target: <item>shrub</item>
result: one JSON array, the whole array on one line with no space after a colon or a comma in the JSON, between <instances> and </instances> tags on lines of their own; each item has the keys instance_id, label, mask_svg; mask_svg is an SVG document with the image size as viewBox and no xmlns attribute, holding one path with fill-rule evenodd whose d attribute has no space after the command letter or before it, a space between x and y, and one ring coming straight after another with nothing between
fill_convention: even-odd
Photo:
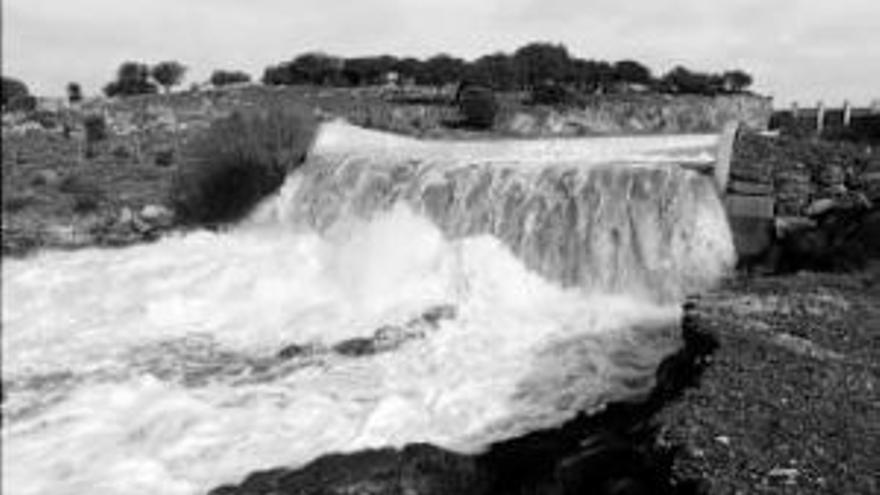
<instances>
[{"instance_id":1,"label":"shrub","mask_svg":"<svg viewBox=\"0 0 880 495\"><path fill-rule=\"evenodd\" d=\"M20 211L30 206L38 203L39 201L36 195L31 190L18 193L12 193L6 196L5 194L2 202L3 210L12 213Z\"/></svg>"},{"instance_id":2,"label":"shrub","mask_svg":"<svg viewBox=\"0 0 880 495\"><path fill-rule=\"evenodd\" d=\"M127 160L132 158L132 153L128 146L123 144L119 144L113 148L112 154L116 158L120 160Z\"/></svg>"},{"instance_id":3,"label":"shrub","mask_svg":"<svg viewBox=\"0 0 880 495\"><path fill-rule=\"evenodd\" d=\"M490 89L479 86L469 86L460 91L458 97L458 102L459 110L462 116L464 125L478 129L488 129L492 127L498 110L498 106L493 93Z\"/></svg>"},{"instance_id":4,"label":"shrub","mask_svg":"<svg viewBox=\"0 0 880 495\"><path fill-rule=\"evenodd\" d=\"M107 137L107 127L105 118L101 115L93 114L85 117L83 123L87 142L93 143L105 140Z\"/></svg>"},{"instance_id":5,"label":"shrub","mask_svg":"<svg viewBox=\"0 0 880 495\"><path fill-rule=\"evenodd\" d=\"M73 211L80 214L93 212L97 210L101 202L102 196L97 190L94 191L80 192L74 194Z\"/></svg>"},{"instance_id":6,"label":"shrub","mask_svg":"<svg viewBox=\"0 0 880 495\"><path fill-rule=\"evenodd\" d=\"M58 187L59 191L69 194L73 197L73 210L78 213L86 213L94 211L97 209L104 196L103 192L97 184L78 175L71 174L64 177L60 182Z\"/></svg>"},{"instance_id":7,"label":"shrub","mask_svg":"<svg viewBox=\"0 0 880 495\"><path fill-rule=\"evenodd\" d=\"M2 91L0 91L0 96L2 96L2 108L12 110L29 110L33 108L22 108L23 101L27 107L26 102L35 102L31 96L28 87L20 80L4 76L2 78Z\"/></svg>"},{"instance_id":8,"label":"shrub","mask_svg":"<svg viewBox=\"0 0 880 495\"><path fill-rule=\"evenodd\" d=\"M579 96L572 91L560 85L554 84L539 84L532 89L530 103L536 105L571 106L580 104Z\"/></svg>"},{"instance_id":9,"label":"shrub","mask_svg":"<svg viewBox=\"0 0 880 495\"><path fill-rule=\"evenodd\" d=\"M171 166L174 162L175 152L173 148L165 148L159 150L155 153L154 162L157 166L162 167L167 167Z\"/></svg>"},{"instance_id":10,"label":"shrub","mask_svg":"<svg viewBox=\"0 0 880 495\"><path fill-rule=\"evenodd\" d=\"M249 83L251 79L250 75L241 71L237 71L215 70L210 77L211 84L216 87L220 87L233 84L244 83Z\"/></svg>"},{"instance_id":11,"label":"shrub","mask_svg":"<svg viewBox=\"0 0 880 495\"><path fill-rule=\"evenodd\" d=\"M278 189L283 182L286 175L303 161L316 131L317 121L311 112L303 108L276 109L265 112L236 113L216 121L204 132L187 145L184 155L184 162L178 169L173 181L170 201L177 218L186 224L199 224L214 225L232 222L243 218L259 200Z\"/></svg>"}]
</instances>

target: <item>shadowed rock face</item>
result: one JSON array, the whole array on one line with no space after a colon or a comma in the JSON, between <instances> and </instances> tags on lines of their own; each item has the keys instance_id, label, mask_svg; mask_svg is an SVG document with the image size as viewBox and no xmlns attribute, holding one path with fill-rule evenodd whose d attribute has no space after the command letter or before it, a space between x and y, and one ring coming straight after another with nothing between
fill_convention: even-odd
<instances>
[{"instance_id":1,"label":"shadowed rock face","mask_svg":"<svg viewBox=\"0 0 880 495\"><path fill-rule=\"evenodd\" d=\"M565 159L561 143L548 147L549 160L532 147L521 146L521 160L516 159L517 146L475 144L473 153L461 146L452 146L445 156L442 147L405 152L411 141L389 142L361 151L321 145L299 173L298 181L282 197L283 216L323 231L346 219L370 217L402 201L434 221L449 236L455 238L484 234L496 235L531 269L563 285L612 292L638 294L664 302L678 301L684 294L706 288L733 262L734 255L723 207L711 178L675 165L694 160L685 150L648 150L643 143L634 145L636 152L627 152L621 142L611 142L596 150L596 159L572 141L572 159ZM621 161L614 160L613 154L629 157Z\"/></svg>"}]
</instances>

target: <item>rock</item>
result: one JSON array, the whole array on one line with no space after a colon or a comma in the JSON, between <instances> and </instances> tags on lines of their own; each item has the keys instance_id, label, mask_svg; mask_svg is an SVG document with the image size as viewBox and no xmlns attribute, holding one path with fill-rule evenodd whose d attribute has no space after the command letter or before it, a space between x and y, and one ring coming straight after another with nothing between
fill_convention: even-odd
<instances>
[{"instance_id":1,"label":"rock","mask_svg":"<svg viewBox=\"0 0 880 495\"><path fill-rule=\"evenodd\" d=\"M508 131L515 134L523 136L530 136L535 135L537 127L537 121L535 117L526 113L521 112L514 115L510 120L507 126Z\"/></svg>"},{"instance_id":2,"label":"rock","mask_svg":"<svg viewBox=\"0 0 880 495\"><path fill-rule=\"evenodd\" d=\"M372 338L354 338L345 340L333 346L333 350L340 354L351 357L359 357L374 354L377 352L376 343Z\"/></svg>"},{"instance_id":3,"label":"rock","mask_svg":"<svg viewBox=\"0 0 880 495\"><path fill-rule=\"evenodd\" d=\"M811 217L819 216L835 208L836 204L835 200L830 198L824 198L815 201L808 206L805 210L805 214Z\"/></svg>"},{"instance_id":4,"label":"rock","mask_svg":"<svg viewBox=\"0 0 880 495\"><path fill-rule=\"evenodd\" d=\"M773 478L781 479L786 484L795 484L797 478L800 474L798 470L793 468L772 468L768 473L768 477Z\"/></svg>"},{"instance_id":5,"label":"rock","mask_svg":"<svg viewBox=\"0 0 880 495\"><path fill-rule=\"evenodd\" d=\"M734 179L729 183L728 188L729 191L735 193L752 196L769 196L773 194L773 186L769 184L763 183L746 181Z\"/></svg>"},{"instance_id":6,"label":"rock","mask_svg":"<svg viewBox=\"0 0 880 495\"><path fill-rule=\"evenodd\" d=\"M78 247L87 245L93 243L93 236L86 231L73 225L52 225L46 228L45 233L50 243L54 245L68 247Z\"/></svg>"},{"instance_id":7,"label":"rock","mask_svg":"<svg viewBox=\"0 0 880 495\"><path fill-rule=\"evenodd\" d=\"M174 223L174 214L168 207L152 204L143 207L140 212L140 218L149 223L155 226L167 227Z\"/></svg>"},{"instance_id":8,"label":"rock","mask_svg":"<svg viewBox=\"0 0 880 495\"><path fill-rule=\"evenodd\" d=\"M716 436L714 440L719 443L725 446L729 446L731 442L729 436L725 436L721 435L723 436Z\"/></svg>"},{"instance_id":9,"label":"rock","mask_svg":"<svg viewBox=\"0 0 880 495\"><path fill-rule=\"evenodd\" d=\"M802 230L816 228L818 225L816 221L809 218L797 216L779 216L774 219L775 223L776 238L783 238L791 233Z\"/></svg>"},{"instance_id":10,"label":"rock","mask_svg":"<svg viewBox=\"0 0 880 495\"><path fill-rule=\"evenodd\" d=\"M880 171L865 173L860 178L863 185L863 190L867 197L869 199L876 202L880 202Z\"/></svg>"},{"instance_id":11,"label":"rock","mask_svg":"<svg viewBox=\"0 0 880 495\"><path fill-rule=\"evenodd\" d=\"M843 184L846 179L846 172L843 166L835 164L830 164L822 167L818 175L818 181L821 185L828 186Z\"/></svg>"},{"instance_id":12,"label":"rock","mask_svg":"<svg viewBox=\"0 0 880 495\"><path fill-rule=\"evenodd\" d=\"M428 324L435 324L443 319L454 319L457 315L457 310L455 306L451 305L439 305L424 312L422 317Z\"/></svg>"},{"instance_id":13,"label":"rock","mask_svg":"<svg viewBox=\"0 0 880 495\"><path fill-rule=\"evenodd\" d=\"M866 255L876 259L880 259L880 208L865 215L861 220L861 224L855 234L856 239L860 241L864 246Z\"/></svg>"},{"instance_id":14,"label":"rock","mask_svg":"<svg viewBox=\"0 0 880 495\"><path fill-rule=\"evenodd\" d=\"M59 174L53 170L41 170L36 172L31 180L31 185L36 186L48 186L52 187L56 186L61 182L61 178Z\"/></svg>"},{"instance_id":15,"label":"rock","mask_svg":"<svg viewBox=\"0 0 880 495\"><path fill-rule=\"evenodd\" d=\"M120 211L118 219L118 223L122 225L132 225L135 219L133 211L128 207L123 207Z\"/></svg>"},{"instance_id":16,"label":"rock","mask_svg":"<svg viewBox=\"0 0 880 495\"><path fill-rule=\"evenodd\" d=\"M286 346L279 351L277 355L277 358L287 360L311 354L315 350L309 346L304 346L295 344L291 344Z\"/></svg>"}]
</instances>

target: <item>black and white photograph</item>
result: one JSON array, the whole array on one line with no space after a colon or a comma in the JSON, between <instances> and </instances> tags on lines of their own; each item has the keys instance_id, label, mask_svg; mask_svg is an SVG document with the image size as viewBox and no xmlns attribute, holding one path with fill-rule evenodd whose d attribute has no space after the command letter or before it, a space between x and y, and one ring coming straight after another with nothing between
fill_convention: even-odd
<instances>
[{"instance_id":1,"label":"black and white photograph","mask_svg":"<svg viewBox=\"0 0 880 495\"><path fill-rule=\"evenodd\" d=\"M880 3L876 0L251 0L2 0L2 257L0 261L0 493L10 495L880 495Z\"/></svg>"}]
</instances>

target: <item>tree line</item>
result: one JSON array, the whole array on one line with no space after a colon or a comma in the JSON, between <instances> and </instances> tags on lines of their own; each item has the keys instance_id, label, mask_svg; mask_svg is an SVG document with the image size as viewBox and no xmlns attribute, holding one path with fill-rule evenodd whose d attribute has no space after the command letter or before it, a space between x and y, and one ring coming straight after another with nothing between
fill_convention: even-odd
<instances>
[{"instance_id":1,"label":"tree line","mask_svg":"<svg viewBox=\"0 0 880 495\"><path fill-rule=\"evenodd\" d=\"M267 67L262 74L261 82L266 85L310 85L349 87L376 85L392 82L440 87L453 84L477 85L497 91L530 91L535 95L544 95L549 100L559 100L559 91L573 90L581 94L644 91L674 94L692 94L711 95L747 92L754 79L743 70L735 69L712 73L693 71L680 65L661 75L654 74L650 68L635 60L608 61L583 59L571 54L563 44L532 42L509 53L499 52L467 60L447 54L440 54L424 59L386 55L343 58L321 52L307 52L287 61ZM158 93L161 87L167 92L183 82L188 67L174 60L150 65L140 62L129 61L121 64L114 79L103 87L103 93L109 97ZM33 103L22 81L3 77L3 108L22 103ZM252 81L250 75L243 71L222 69L212 72L209 81L215 87ZM78 83L72 82L67 86L68 100L74 102L82 100L82 90Z\"/></svg>"},{"instance_id":2,"label":"tree line","mask_svg":"<svg viewBox=\"0 0 880 495\"><path fill-rule=\"evenodd\" d=\"M633 59L614 62L583 59L572 55L564 45L541 42L525 44L510 54L501 52L482 56L471 61L445 54L439 54L423 60L411 57L401 58L389 55L345 58L319 52L304 53L291 60L265 68L261 81L267 85L286 85L309 84L327 86L361 86L387 83L389 74L395 75L399 80L419 85L441 86L463 82L477 84L499 91L532 90L540 86L561 86L588 93L610 93L634 90L679 94L700 94L709 95L746 92L753 82L752 77L743 70L735 69L717 73L698 72L679 66L660 76L655 75L647 66Z\"/></svg>"}]
</instances>

